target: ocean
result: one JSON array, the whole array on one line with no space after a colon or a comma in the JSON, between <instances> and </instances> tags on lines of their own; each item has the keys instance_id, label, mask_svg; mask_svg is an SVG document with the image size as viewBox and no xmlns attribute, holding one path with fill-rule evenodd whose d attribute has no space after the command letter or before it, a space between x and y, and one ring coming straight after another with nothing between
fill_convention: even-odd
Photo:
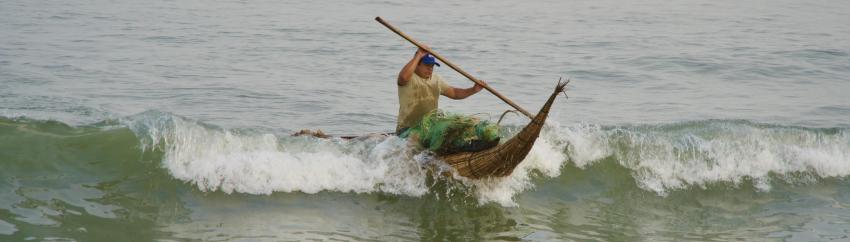
<instances>
[{"instance_id":1,"label":"ocean","mask_svg":"<svg viewBox=\"0 0 850 242\"><path fill-rule=\"evenodd\" d=\"M0 241L733 241L850 241L850 27L850 2L837 0L530 1L296 1L188 0L154 1L101 0L83 1L9 0L0 4ZM348 140L290 136L301 129L320 129L331 135L359 135L394 131L398 107L395 77L417 48L373 20L379 15L533 113L539 109L560 78L572 80L566 94L557 97L540 138L522 164L509 177L474 180L431 176L425 166L435 163L433 157L395 136ZM440 99L440 109L495 121L510 106L484 91L464 100ZM452 85L463 89L474 84L445 65L434 70ZM503 135L511 136L529 121L522 115L508 114L503 122Z\"/></svg>"}]
</instances>

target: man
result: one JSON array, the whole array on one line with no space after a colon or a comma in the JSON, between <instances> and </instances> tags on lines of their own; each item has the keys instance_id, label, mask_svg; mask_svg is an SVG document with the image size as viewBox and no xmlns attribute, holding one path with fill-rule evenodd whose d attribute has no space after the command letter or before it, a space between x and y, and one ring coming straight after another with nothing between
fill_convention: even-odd
<instances>
[{"instance_id":1,"label":"man","mask_svg":"<svg viewBox=\"0 0 850 242\"><path fill-rule=\"evenodd\" d=\"M439 94L456 100L466 98L482 90L484 87L477 84L472 87L464 89L457 88L450 86L438 75L433 72L434 65L440 66L435 57L423 49L419 48L416 52L413 58L401 69L397 80L399 100L400 105L396 133L400 134L407 129L413 126L422 119L425 114L437 109Z\"/></svg>"}]
</instances>

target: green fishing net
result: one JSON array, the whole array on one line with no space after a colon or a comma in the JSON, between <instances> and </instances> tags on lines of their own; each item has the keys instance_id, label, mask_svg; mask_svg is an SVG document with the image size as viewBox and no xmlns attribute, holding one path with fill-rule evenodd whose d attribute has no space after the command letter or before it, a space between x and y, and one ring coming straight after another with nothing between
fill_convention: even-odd
<instances>
[{"instance_id":1,"label":"green fishing net","mask_svg":"<svg viewBox=\"0 0 850 242\"><path fill-rule=\"evenodd\" d=\"M493 124L487 121L482 121L477 118L458 114L447 113L440 110L435 110L425 115L417 124L398 135L403 138L414 137L418 137L419 143L424 147L437 154L448 154L467 151L480 151L498 145L500 137L500 130L498 124Z\"/></svg>"}]
</instances>

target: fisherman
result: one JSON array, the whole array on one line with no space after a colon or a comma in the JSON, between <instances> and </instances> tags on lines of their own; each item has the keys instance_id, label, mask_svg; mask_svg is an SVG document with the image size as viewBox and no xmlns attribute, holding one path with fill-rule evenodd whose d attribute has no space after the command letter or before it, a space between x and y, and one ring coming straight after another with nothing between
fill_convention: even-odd
<instances>
[{"instance_id":1,"label":"fisherman","mask_svg":"<svg viewBox=\"0 0 850 242\"><path fill-rule=\"evenodd\" d=\"M435 57L424 49L419 48L412 59L401 69L397 79L399 102L399 112L396 130L396 134L400 134L409 128L415 125L428 113L437 109L438 104L439 94L456 100L464 99L482 90L483 86L477 84L469 88L462 89L448 85L444 79L433 71L434 66L440 66Z\"/></svg>"}]
</instances>

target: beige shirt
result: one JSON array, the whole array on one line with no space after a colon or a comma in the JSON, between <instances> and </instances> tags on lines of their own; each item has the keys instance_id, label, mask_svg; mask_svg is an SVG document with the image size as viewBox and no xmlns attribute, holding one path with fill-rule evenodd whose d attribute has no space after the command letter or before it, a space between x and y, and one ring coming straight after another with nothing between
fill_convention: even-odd
<instances>
[{"instance_id":1,"label":"beige shirt","mask_svg":"<svg viewBox=\"0 0 850 242\"><path fill-rule=\"evenodd\" d=\"M398 86L399 104L399 109L398 122L396 130L403 128L408 128L414 126L427 113L437 109L438 105L439 96L445 92L450 86L438 75L434 72L429 79L422 78L414 72L406 85L402 86Z\"/></svg>"}]
</instances>

